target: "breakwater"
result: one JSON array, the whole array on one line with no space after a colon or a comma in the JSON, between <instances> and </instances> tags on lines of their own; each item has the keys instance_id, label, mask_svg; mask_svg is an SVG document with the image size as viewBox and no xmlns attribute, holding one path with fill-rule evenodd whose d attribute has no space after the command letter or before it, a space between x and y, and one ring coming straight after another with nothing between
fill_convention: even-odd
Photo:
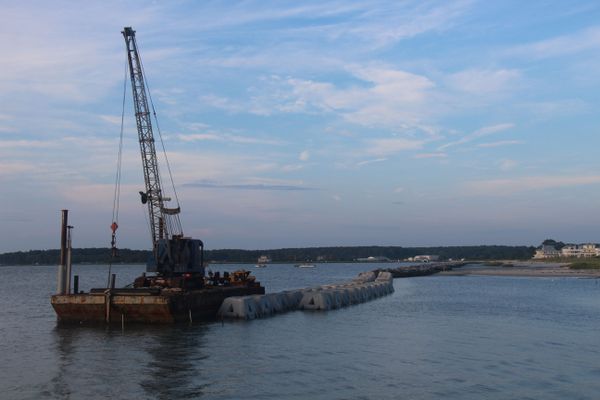
<instances>
[{"instance_id":1,"label":"breakwater","mask_svg":"<svg viewBox=\"0 0 600 400\"><path fill-rule=\"evenodd\" d=\"M390 272L393 278L405 278L432 275L444 271L448 271L464 266L466 262L438 262L434 263L429 263L417 265L405 266L394 268L380 269L374 271L376 272Z\"/></svg>"},{"instance_id":2,"label":"breakwater","mask_svg":"<svg viewBox=\"0 0 600 400\"><path fill-rule=\"evenodd\" d=\"M369 271L360 273L357 277L350 281L339 284L325 285L309 288L285 291L263 295L241 296L229 297L224 300L218 312L218 317L225 319L251 319L267 317L275 314L297 310L316 311L327 311L369 301L394 292L392 272L382 271Z\"/></svg>"}]
</instances>

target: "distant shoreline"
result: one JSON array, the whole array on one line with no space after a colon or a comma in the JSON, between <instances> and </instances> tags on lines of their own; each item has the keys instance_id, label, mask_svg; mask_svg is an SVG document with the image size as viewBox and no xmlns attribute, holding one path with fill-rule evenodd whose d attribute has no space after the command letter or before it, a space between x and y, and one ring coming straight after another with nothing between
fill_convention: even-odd
<instances>
[{"instance_id":1,"label":"distant shoreline","mask_svg":"<svg viewBox=\"0 0 600 400\"><path fill-rule=\"evenodd\" d=\"M571 262L555 262L512 260L465 260L465 265L451 270L439 272L438 275L445 276L496 276L519 277L564 277L587 278L596 278L600 279L600 269L574 269L570 268ZM406 261L378 262L334 261L329 261L325 262L318 262L315 264L337 264L341 263L354 264L371 264L373 265L406 263ZM207 267L213 266L237 264L242 265L253 265L256 263L250 262L214 262L207 265ZM0 265L0 268L4 267L39 266L55 266L58 264L29 264L27 265ZM113 266L145 265L144 263L134 262L129 263L114 263ZM108 263L91 263L90 262L74 264L79 266L92 265L108 265ZM271 265L282 265L295 264L294 262L272 262ZM411 263L415 265L427 266L430 263Z\"/></svg>"},{"instance_id":2,"label":"distant shoreline","mask_svg":"<svg viewBox=\"0 0 600 400\"><path fill-rule=\"evenodd\" d=\"M487 266L475 268L459 268L449 271L440 272L440 275L449 276L499 276L522 277L565 277L588 278L600 278L600 269L572 269L569 262L542 262L538 261L524 262L517 261L512 263L508 261L504 264L497 266Z\"/></svg>"},{"instance_id":3,"label":"distant shoreline","mask_svg":"<svg viewBox=\"0 0 600 400\"><path fill-rule=\"evenodd\" d=\"M204 259L220 263L256 263L259 258L264 257L277 262L295 263L308 261L313 262L352 262L373 257L377 262L403 260L422 255L436 256L440 260L475 260L530 259L534 253L535 247L520 246L480 245L474 246L407 247L397 246L354 246L308 247L252 250L236 249L205 249ZM57 249L46 250L36 250L20 251L0 254L0 265L52 265L59 262L61 252ZM104 264L111 261L111 248L73 248L72 256L73 264L89 263L94 264ZM118 257L115 261L126 264L135 263L146 263L151 256L151 250L136 250L121 248L118 252Z\"/></svg>"}]
</instances>

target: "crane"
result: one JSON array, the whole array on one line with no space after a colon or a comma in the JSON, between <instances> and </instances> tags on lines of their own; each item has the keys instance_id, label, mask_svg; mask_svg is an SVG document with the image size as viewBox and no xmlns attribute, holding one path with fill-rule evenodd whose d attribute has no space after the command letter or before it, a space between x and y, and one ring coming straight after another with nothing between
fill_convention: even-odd
<instances>
[{"instance_id":1,"label":"crane","mask_svg":"<svg viewBox=\"0 0 600 400\"><path fill-rule=\"evenodd\" d=\"M135 31L130 27L125 27L122 33L125 39L139 143L145 184L145 191L140 191L142 204L147 205L152 239L153 255L147 266L147 272L156 272L159 279L165 286L182 286L184 280L190 281L190 278L197 278L194 282L202 282L204 277L203 252L203 244L201 240L185 237L179 216L181 210L178 203L176 208L166 208L166 203L172 199L165 197L161 182L152 125L150 108L148 102L149 94L135 36ZM152 280L144 279L142 285L157 283L157 279Z\"/></svg>"}]
</instances>

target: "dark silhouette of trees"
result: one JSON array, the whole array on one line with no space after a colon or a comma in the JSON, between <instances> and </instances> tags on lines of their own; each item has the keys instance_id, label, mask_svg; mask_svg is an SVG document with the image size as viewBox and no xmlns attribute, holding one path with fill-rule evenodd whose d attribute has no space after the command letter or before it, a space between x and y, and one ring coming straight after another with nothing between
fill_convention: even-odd
<instances>
[{"instance_id":1,"label":"dark silhouette of trees","mask_svg":"<svg viewBox=\"0 0 600 400\"><path fill-rule=\"evenodd\" d=\"M562 249L565 245L566 244L561 241L557 241L553 239L547 239L542 242L542 245L547 245L552 246L556 249L558 250Z\"/></svg>"},{"instance_id":2,"label":"dark silhouette of trees","mask_svg":"<svg viewBox=\"0 0 600 400\"><path fill-rule=\"evenodd\" d=\"M505 259L530 259L533 255L535 248L530 246L472 246L426 247L374 246L355 246L343 247L332 247L290 248L264 250L252 250L228 249L206 250L205 259L214 262L249 263L256 262L261 255L267 255L275 262L301 262L305 261L322 262L351 262L357 259L371 257L385 257L393 261L401 260L418 255L438 255L440 260L455 259L482 260ZM55 265L59 263L59 250L32 250L0 254L0 265ZM73 263L105 264L110 262L110 248L75 248L72 253ZM150 255L150 251L144 250L119 249L118 256L112 263L146 263ZM561 242L551 241L558 245L565 245Z\"/></svg>"}]
</instances>

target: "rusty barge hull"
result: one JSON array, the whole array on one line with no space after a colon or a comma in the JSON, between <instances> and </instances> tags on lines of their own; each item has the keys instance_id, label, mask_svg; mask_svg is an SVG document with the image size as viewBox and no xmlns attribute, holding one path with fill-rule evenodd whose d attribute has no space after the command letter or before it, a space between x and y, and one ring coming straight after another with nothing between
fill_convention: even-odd
<instances>
[{"instance_id":1,"label":"rusty barge hull","mask_svg":"<svg viewBox=\"0 0 600 400\"><path fill-rule=\"evenodd\" d=\"M225 298L233 296L242 296L265 293L264 287L258 286L253 287L243 286L226 286L184 291L170 289L153 291L132 289L122 290L116 289L104 292L57 295L51 296L51 302L60 323L90 324L103 323L137 323L168 324L187 321L207 321L215 319L218 310Z\"/></svg>"}]
</instances>

